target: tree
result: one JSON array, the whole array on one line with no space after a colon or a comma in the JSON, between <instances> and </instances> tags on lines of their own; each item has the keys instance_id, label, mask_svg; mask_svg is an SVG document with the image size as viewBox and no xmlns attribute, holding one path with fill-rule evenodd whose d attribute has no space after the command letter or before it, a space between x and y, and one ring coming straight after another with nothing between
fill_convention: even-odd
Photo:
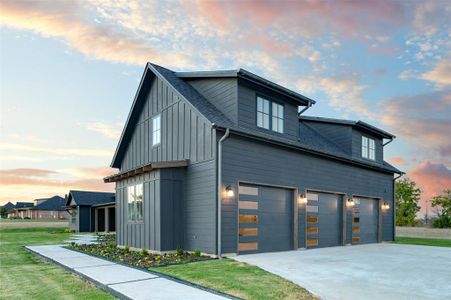
<instances>
[{"instance_id":1,"label":"tree","mask_svg":"<svg viewBox=\"0 0 451 300\"><path fill-rule=\"evenodd\" d=\"M396 182L395 202L396 202L396 226L414 226L416 223L415 218L417 213L420 209L418 203L420 199L421 191L416 185L416 183L408 178L406 178Z\"/></svg>"},{"instance_id":2,"label":"tree","mask_svg":"<svg viewBox=\"0 0 451 300\"><path fill-rule=\"evenodd\" d=\"M5 218L7 217L7 213L8 213L5 207L3 206L1 206L0 209L0 214L1 218Z\"/></svg>"},{"instance_id":3,"label":"tree","mask_svg":"<svg viewBox=\"0 0 451 300\"><path fill-rule=\"evenodd\" d=\"M451 228L451 189L445 189L441 195L436 196L432 198L432 207L437 208L437 217L433 223L433 227L444 228Z\"/></svg>"}]
</instances>

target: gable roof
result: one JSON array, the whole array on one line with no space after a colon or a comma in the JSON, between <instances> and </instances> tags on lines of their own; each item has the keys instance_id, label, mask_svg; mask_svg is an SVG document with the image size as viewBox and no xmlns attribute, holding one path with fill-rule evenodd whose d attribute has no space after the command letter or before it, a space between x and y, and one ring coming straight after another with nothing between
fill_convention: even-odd
<instances>
[{"instance_id":1,"label":"gable roof","mask_svg":"<svg viewBox=\"0 0 451 300\"><path fill-rule=\"evenodd\" d=\"M307 97L264 78L244 69L241 68L236 70L229 70L207 71L183 72L176 72L175 75L180 78L187 78L185 79L194 78L241 78L254 83L261 86L271 89L281 94L298 102L302 105L311 105L317 102Z\"/></svg>"},{"instance_id":2,"label":"gable roof","mask_svg":"<svg viewBox=\"0 0 451 300\"><path fill-rule=\"evenodd\" d=\"M8 211L14 209L15 207L15 205L13 203L9 202L6 203L6 204L2 206L2 207Z\"/></svg>"},{"instance_id":3,"label":"gable roof","mask_svg":"<svg viewBox=\"0 0 451 300\"><path fill-rule=\"evenodd\" d=\"M65 199L59 196L54 196L50 198L49 198L35 206L30 209L34 210L47 210L64 211ZM38 200L42 200L44 199L40 199Z\"/></svg>"},{"instance_id":4,"label":"gable roof","mask_svg":"<svg viewBox=\"0 0 451 300\"><path fill-rule=\"evenodd\" d=\"M67 198L65 206L69 206L69 205L73 199L75 203L75 206L89 206L107 203L115 202L115 193L107 192L84 191L71 190Z\"/></svg>"},{"instance_id":5,"label":"gable roof","mask_svg":"<svg viewBox=\"0 0 451 300\"><path fill-rule=\"evenodd\" d=\"M138 120L142 107L146 100L146 93L150 87L151 81L155 76L171 87L181 99L187 103L192 109L207 121L213 124L217 124L224 127L231 127L233 124L227 117L190 85L175 75L175 72L155 64L147 63L147 64L130 111L110 166L114 168L119 168L121 160L125 152L127 144L133 133L134 126Z\"/></svg>"},{"instance_id":6,"label":"gable roof","mask_svg":"<svg viewBox=\"0 0 451 300\"><path fill-rule=\"evenodd\" d=\"M304 121L319 122L333 124L346 125L351 126L365 130L382 137L388 139L394 139L396 135L394 135L360 120L355 121L353 120L338 119L321 117L307 116L300 116L299 119Z\"/></svg>"},{"instance_id":7,"label":"gable roof","mask_svg":"<svg viewBox=\"0 0 451 300\"><path fill-rule=\"evenodd\" d=\"M34 205L34 203L32 202L17 202L15 206L15 209L26 208L33 207Z\"/></svg>"}]
</instances>

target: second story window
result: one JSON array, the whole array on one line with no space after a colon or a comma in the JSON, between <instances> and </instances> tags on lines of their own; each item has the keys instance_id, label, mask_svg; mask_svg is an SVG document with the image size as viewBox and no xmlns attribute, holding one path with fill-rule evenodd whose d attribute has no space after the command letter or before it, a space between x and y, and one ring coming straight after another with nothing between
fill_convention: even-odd
<instances>
[{"instance_id":1,"label":"second story window","mask_svg":"<svg viewBox=\"0 0 451 300\"><path fill-rule=\"evenodd\" d=\"M375 140L364 136L362 136L362 157L368 159L375 160Z\"/></svg>"},{"instance_id":2,"label":"second story window","mask_svg":"<svg viewBox=\"0 0 451 300\"><path fill-rule=\"evenodd\" d=\"M263 128L274 131L280 133L284 133L284 106L275 102L270 101L261 97L257 97L257 126Z\"/></svg>"},{"instance_id":3,"label":"second story window","mask_svg":"<svg viewBox=\"0 0 451 300\"><path fill-rule=\"evenodd\" d=\"M160 144L161 140L161 115L156 115L158 116L153 117L152 122L152 145L156 145Z\"/></svg>"}]
</instances>

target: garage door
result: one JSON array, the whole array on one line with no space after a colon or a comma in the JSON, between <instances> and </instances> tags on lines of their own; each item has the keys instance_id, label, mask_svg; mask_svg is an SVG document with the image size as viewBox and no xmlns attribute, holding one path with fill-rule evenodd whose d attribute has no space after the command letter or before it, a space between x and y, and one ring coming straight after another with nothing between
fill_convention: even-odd
<instances>
[{"instance_id":1,"label":"garage door","mask_svg":"<svg viewBox=\"0 0 451 300\"><path fill-rule=\"evenodd\" d=\"M353 209L353 220L352 241L354 244L361 243L374 243L378 242L378 213L379 209L378 204L380 200L368 198L354 198L355 205Z\"/></svg>"},{"instance_id":2,"label":"garage door","mask_svg":"<svg viewBox=\"0 0 451 300\"><path fill-rule=\"evenodd\" d=\"M307 199L308 201L306 210L307 214L307 240L306 244L308 248L319 247L329 247L342 245L342 229L343 231L342 222L343 204L341 195L325 193L307 193Z\"/></svg>"},{"instance_id":3,"label":"garage door","mask_svg":"<svg viewBox=\"0 0 451 300\"><path fill-rule=\"evenodd\" d=\"M285 251L293 249L292 243L293 237L293 191L286 189L253 185L245 185L241 184L239 187L239 216L238 251L240 254L260 252Z\"/></svg>"}]
</instances>

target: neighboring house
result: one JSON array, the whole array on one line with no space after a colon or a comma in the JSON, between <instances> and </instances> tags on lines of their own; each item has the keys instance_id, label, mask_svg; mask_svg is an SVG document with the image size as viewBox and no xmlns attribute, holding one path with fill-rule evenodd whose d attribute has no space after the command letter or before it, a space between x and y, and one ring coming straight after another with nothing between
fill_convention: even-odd
<instances>
[{"instance_id":1,"label":"neighboring house","mask_svg":"<svg viewBox=\"0 0 451 300\"><path fill-rule=\"evenodd\" d=\"M70 214L69 223L69 228L78 232L112 232L116 230L115 226L116 222L115 197L115 193L84 191L77 191L71 190L66 199L66 208Z\"/></svg>"},{"instance_id":2,"label":"neighboring house","mask_svg":"<svg viewBox=\"0 0 451 300\"><path fill-rule=\"evenodd\" d=\"M315 101L244 70L201 72L175 72L153 64L147 64L125 126L111 164L120 171L103 180L116 183L117 244L160 251L172 251L178 247L213 254L238 254L380 242L394 240L394 175L403 173L383 160L384 146L396 137L364 122L300 116Z\"/></svg>"},{"instance_id":3,"label":"neighboring house","mask_svg":"<svg viewBox=\"0 0 451 300\"><path fill-rule=\"evenodd\" d=\"M59 196L54 196L50 198L40 199L36 199L34 206L29 208L30 214L31 219L68 219L69 215L65 208L64 209L65 203L65 199Z\"/></svg>"},{"instance_id":4,"label":"neighboring house","mask_svg":"<svg viewBox=\"0 0 451 300\"><path fill-rule=\"evenodd\" d=\"M16 202L14 209L11 215L11 217L20 218L24 219L25 218L31 218L31 213L29 209L34 206L34 203L32 202Z\"/></svg>"},{"instance_id":5,"label":"neighboring house","mask_svg":"<svg viewBox=\"0 0 451 300\"><path fill-rule=\"evenodd\" d=\"M9 202L6 203L6 204L2 206L5 210L6 214L7 215L5 216L9 218L13 214L15 205L13 203Z\"/></svg>"}]
</instances>

